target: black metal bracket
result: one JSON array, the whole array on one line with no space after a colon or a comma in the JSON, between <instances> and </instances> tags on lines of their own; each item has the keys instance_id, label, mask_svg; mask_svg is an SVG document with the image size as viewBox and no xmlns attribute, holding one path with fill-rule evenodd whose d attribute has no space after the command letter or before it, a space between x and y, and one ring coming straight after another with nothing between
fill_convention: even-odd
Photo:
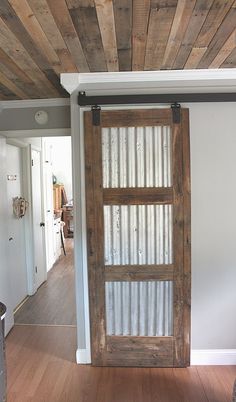
<instances>
[{"instance_id":1,"label":"black metal bracket","mask_svg":"<svg viewBox=\"0 0 236 402\"><path fill-rule=\"evenodd\" d=\"M92 121L94 126L99 126L100 124L100 117L101 107L97 105L95 105L91 107L92 115Z\"/></svg>"},{"instance_id":2,"label":"black metal bracket","mask_svg":"<svg viewBox=\"0 0 236 402\"><path fill-rule=\"evenodd\" d=\"M226 93L200 93L160 94L150 94L128 95L111 95L87 96L85 92L79 92L78 97L78 104L81 106L106 105L115 105L122 104L120 105L139 104L157 104L155 103L164 104L184 103L205 102L236 102L236 93L232 92Z\"/></svg>"},{"instance_id":3,"label":"black metal bracket","mask_svg":"<svg viewBox=\"0 0 236 402\"><path fill-rule=\"evenodd\" d=\"M181 119L181 105L178 103L173 103L175 104L171 104L172 114L173 123L175 124L179 124Z\"/></svg>"}]
</instances>

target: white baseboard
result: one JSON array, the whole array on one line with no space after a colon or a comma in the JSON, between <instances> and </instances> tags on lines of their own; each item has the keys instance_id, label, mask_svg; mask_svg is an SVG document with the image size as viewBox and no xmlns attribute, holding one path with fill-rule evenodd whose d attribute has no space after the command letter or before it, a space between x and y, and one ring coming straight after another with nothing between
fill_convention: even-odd
<instances>
[{"instance_id":1,"label":"white baseboard","mask_svg":"<svg viewBox=\"0 0 236 402\"><path fill-rule=\"evenodd\" d=\"M90 364L91 362L91 357L90 350L88 349L77 349L76 354L76 360L77 364Z\"/></svg>"},{"instance_id":2,"label":"white baseboard","mask_svg":"<svg viewBox=\"0 0 236 402\"><path fill-rule=\"evenodd\" d=\"M191 365L236 365L236 349L212 349L208 350L192 350L191 353Z\"/></svg>"},{"instance_id":3,"label":"white baseboard","mask_svg":"<svg viewBox=\"0 0 236 402\"><path fill-rule=\"evenodd\" d=\"M191 365L236 365L236 349L212 349L208 350L191 350ZM76 354L76 360L77 364L90 364L91 360L90 349L77 349Z\"/></svg>"}]
</instances>

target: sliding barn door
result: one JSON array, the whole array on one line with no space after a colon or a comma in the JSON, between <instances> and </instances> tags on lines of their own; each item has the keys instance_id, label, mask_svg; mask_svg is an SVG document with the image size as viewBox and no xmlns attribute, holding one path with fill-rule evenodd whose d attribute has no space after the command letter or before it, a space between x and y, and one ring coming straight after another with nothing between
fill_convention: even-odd
<instances>
[{"instance_id":1,"label":"sliding barn door","mask_svg":"<svg viewBox=\"0 0 236 402\"><path fill-rule=\"evenodd\" d=\"M190 206L188 116L188 109L182 109L180 113L180 123L173 123L172 109L102 111L100 126L93 125L92 112L85 112L86 195L87 201L87 232L92 350L92 361L93 365L116 366L138 366L181 367L189 365L190 307Z\"/></svg>"}]
</instances>

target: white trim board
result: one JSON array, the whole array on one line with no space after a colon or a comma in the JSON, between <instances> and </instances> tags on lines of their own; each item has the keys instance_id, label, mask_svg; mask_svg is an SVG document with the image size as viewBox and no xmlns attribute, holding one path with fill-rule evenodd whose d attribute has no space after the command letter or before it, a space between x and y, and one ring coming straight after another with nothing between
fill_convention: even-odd
<instances>
[{"instance_id":1,"label":"white trim board","mask_svg":"<svg viewBox=\"0 0 236 402\"><path fill-rule=\"evenodd\" d=\"M77 349L76 354L76 363L79 364L91 364L91 357L90 350L88 349Z\"/></svg>"},{"instance_id":2,"label":"white trim board","mask_svg":"<svg viewBox=\"0 0 236 402\"><path fill-rule=\"evenodd\" d=\"M61 84L67 92L71 93L77 90L82 91L86 91L89 95L94 94L117 94L148 93L181 93L232 92L236 92L236 68L231 69L203 69L195 70L145 71L141 72L137 71L128 72L102 73L64 73L60 75Z\"/></svg>"},{"instance_id":3,"label":"white trim board","mask_svg":"<svg viewBox=\"0 0 236 402\"><path fill-rule=\"evenodd\" d=\"M191 366L196 365L236 365L236 349L212 349L208 350L191 350ZM91 357L89 349L77 349L76 354L76 360L77 364L91 364Z\"/></svg>"},{"instance_id":4,"label":"white trim board","mask_svg":"<svg viewBox=\"0 0 236 402\"><path fill-rule=\"evenodd\" d=\"M47 107L68 106L70 105L70 99L68 98L53 98L51 99L43 99L23 100L4 101L0 101L0 109L25 108L30 108Z\"/></svg>"},{"instance_id":5,"label":"white trim board","mask_svg":"<svg viewBox=\"0 0 236 402\"><path fill-rule=\"evenodd\" d=\"M236 349L209 349L207 350L191 350L191 365L236 365Z\"/></svg>"},{"instance_id":6,"label":"white trim board","mask_svg":"<svg viewBox=\"0 0 236 402\"><path fill-rule=\"evenodd\" d=\"M69 128L56 128L50 129L44 128L46 129L41 129L21 130L6 130L0 131L0 135L1 135L7 138L19 138L38 137L53 137L66 136L70 136L71 134L71 129Z\"/></svg>"}]
</instances>

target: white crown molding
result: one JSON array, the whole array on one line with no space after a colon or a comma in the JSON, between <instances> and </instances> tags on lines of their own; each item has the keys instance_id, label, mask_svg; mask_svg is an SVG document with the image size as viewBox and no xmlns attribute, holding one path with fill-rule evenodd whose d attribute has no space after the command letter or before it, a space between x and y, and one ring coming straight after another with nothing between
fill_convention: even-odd
<instances>
[{"instance_id":1,"label":"white crown molding","mask_svg":"<svg viewBox=\"0 0 236 402\"><path fill-rule=\"evenodd\" d=\"M70 99L66 98L53 98L51 99L42 99L22 100L4 101L0 101L0 109L4 109L25 108L36 108L43 107L41 108L50 107L56 107L69 106L70 104Z\"/></svg>"},{"instance_id":2,"label":"white crown molding","mask_svg":"<svg viewBox=\"0 0 236 402\"><path fill-rule=\"evenodd\" d=\"M208 350L192 350L191 353L191 365L236 365L236 349L212 349Z\"/></svg>"},{"instance_id":3,"label":"white crown molding","mask_svg":"<svg viewBox=\"0 0 236 402\"><path fill-rule=\"evenodd\" d=\"M91 358L90 349L77 349L76 354L76 360L77 364L90 364L91 362Z\"/></svg>"},{"instance_id":4,"label":"white crown molding","mask_svg":"<svg viewBox=\"0 0 236 402\"><path fill-rule=\"evenodd\" d=\"M41 129L21 130L8 130L0 131L0 135L1 135L6 138L18 138L37 137L53 137L66 136L70 136L71 134L71 129L69 128L58 128L50 129L44 128L46 129Z\"/></svg>"},{"instance_id":5,"label":"white crown molding","mask_svg":"<svg viewBox=\"0 0 236 402\"><path fill-rule=\"evenodd\" d=\"M215 69L181 70L155 71L137 71L127 72L83 73L67 73L61 74L61 84L70 94L75 91L85 91L90 94L105 94L150 93L183 93L196 92L200 93L209 92L232 92L236 91L236 68L230 69Z\"/></svg>"},{"instance_id":6,"label":"white crown molding","mask_svg":"<svg viewBox=\"0 0 236 402\"><path fill-rule=\"evenodd\" d=\"M63 73L61 74L60 75L60 82L63 88L70 94L76 90L78 88L79 84L79 78L81 74L77 73Z\"/></svg>"}]
</instances>

